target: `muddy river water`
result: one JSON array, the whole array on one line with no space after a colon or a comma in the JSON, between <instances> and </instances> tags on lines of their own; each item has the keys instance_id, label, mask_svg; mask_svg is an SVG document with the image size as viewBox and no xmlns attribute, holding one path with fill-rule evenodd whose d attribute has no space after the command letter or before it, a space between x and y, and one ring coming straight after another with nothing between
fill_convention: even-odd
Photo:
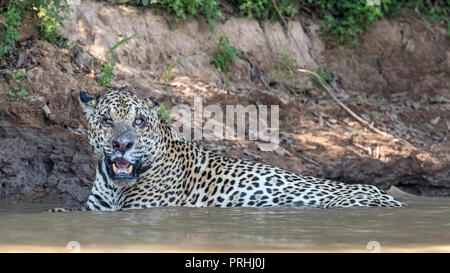
<instances>
[{"instance_id":1,"label":"muddy river water","mask_svg":"<svg viewBox=\"0 0 450 273\"><path fill-rule=\"evenodd\" d=\"M0 252L104 252L238 252L423 252L450 252L450 198L403 197L401 199L409 203L408 207L400 208L304 209L282 208L157 208L109 213L103 212L47 213L42 211L53 206L49 205L15 205L0 207Z\"/></svg>"}]
</instances>

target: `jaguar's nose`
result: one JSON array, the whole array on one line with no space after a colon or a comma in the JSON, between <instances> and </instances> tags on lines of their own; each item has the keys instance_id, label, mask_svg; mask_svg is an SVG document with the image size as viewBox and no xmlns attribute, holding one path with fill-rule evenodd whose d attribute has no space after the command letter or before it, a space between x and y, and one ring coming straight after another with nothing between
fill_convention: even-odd
<instances>
[{"instance_id":1,"label":"jaguar's nose","mask_svg":"<svg viewBox=\"0 0 450 273\"><path fill-rule=\"evenodd\" d=\"M127 151L131 149L134 145L134 143L133 141L129 141L125 140L121 139L123 140L113 140L112 142L112 146L114 150L114 151L118 151L122 153L123 154Z\"/></svg>"},{"instance_id":2,"label":"jaguar's nose","mask_svg":"<svg viewBox=\"0 0 450 273\"><path fill-rule=\"evenodd\" d=\"M130 127L118 125L115 129L113 136L111 140L111 145L115 152L119 152L123 155L134 147L135 139L135 135L133 131Z\"/></svg>"}]
</instances>

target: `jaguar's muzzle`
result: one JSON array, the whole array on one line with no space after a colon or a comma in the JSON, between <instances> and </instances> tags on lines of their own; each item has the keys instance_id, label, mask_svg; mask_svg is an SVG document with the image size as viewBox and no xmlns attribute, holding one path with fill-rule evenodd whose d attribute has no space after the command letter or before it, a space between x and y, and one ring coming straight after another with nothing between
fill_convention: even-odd
<instances>
[{"instance_id":1,"label":"jaguar's muzzle","mask_svg":"<svg viewBox=\"0 0 450 273\"><path fill-rule=\"evenodd\" d=\"M138 160L134 161L136 162L131 162L122 157L118 157L114 159L107 158L105 161L106 168L109 176L112 180L119 180L113 182L120 183L120 180L137 180L139 172L142 163Z\"/></svg>"}]
</instances>

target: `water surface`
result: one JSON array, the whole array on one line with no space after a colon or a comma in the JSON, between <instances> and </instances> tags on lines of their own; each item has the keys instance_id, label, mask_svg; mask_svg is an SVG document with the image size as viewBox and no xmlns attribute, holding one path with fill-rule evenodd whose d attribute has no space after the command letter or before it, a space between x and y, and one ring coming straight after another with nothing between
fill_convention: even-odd
<instances>
[{"instance_id":1,"label":"water surface","mask_svg":"<svg viewBox=\"0 0 450 273\"><path fill-rule=\"evenodd\" d=\"M402 208L303 209L279 208L156 208L118 212L94 212L48 213L41 211L53 207L49 205L0 206L0 252L69 252L73 251L90 252L102 251L113 252L201 252L209 251L244 252L369 252L373 251L390 252L450 252L450 198L405 197L400 200L408 202L410 206Z\"/></svg>"}]
</instances>

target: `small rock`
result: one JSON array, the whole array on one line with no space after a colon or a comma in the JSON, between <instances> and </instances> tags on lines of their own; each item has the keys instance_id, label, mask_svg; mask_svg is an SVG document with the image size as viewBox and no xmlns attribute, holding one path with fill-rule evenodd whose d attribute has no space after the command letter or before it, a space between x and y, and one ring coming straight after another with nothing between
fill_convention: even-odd
<instances>
[{"instance_id":1,"label":"small rock","mask_svg":"<svg viewBox=\"0 0 450 273\"><path fill-rule=\"evenodd\" d=\"M25 54L21 54L23 53L19 54L19 57L17 63L16 68L21 68L25 62L26 58Z\"/></svg>"},{"instance_id":2,"label":"small rock","mask_svg":"<svg viewBox=\"0 0 450 273\"><path fill-rule=\"evenodd\" d=\"M275 150L274 152L278 155L281 156L285 156L292 157L292 154L290 152L278 145L278 146Z\"/></svg>"},{"instance_id":3,"label":"small rock","mask_svg":"<svg viewBox=\"0 0 450 273\"><path fill-rule=\"evenodd\" d=\"M261 156L253 153L249 151L246 149L243 150L244 155L250 156L251 157L256 160L260 160L261 158Z\"/></svg>"},{"instance_id":4,"label":"small rock","mask_svg":"<svg viewBox=\"0 0 450 273\"><path fill-rule=\"evenodd\" d=\"M407 53L412 54L414 52L415 48L415 40L413 39L409 39L406 44L405 49Z\"/></svg>"},{"instance_id":5,"label":"small rock","mask_svg":"<svg viewBox=\"0 0 450 273\"><path fill-rule=\"evenodd\" d=\"M43 110L45 114L46 118L50 118L49 117L52 113L47 104L45 104L43 108Z\"/></svg>"},{"instance_id":6,"label":"small rock","mask_svg":"<svg viewBox=\"0 0 450 273\"><path fill-rule=\"evenodd\" d=\"M440 119L439 115L438 117L437 117L434 119L433 119L430 121L432 125L437 125Z\"/></svg>"}]
</instances>

